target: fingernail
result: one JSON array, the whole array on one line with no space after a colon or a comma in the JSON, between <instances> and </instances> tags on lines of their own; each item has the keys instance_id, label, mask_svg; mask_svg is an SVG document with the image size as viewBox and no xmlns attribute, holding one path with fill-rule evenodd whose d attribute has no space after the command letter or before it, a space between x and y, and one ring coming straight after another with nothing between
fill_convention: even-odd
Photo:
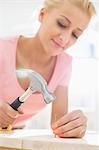
<instances>
[{"instance_id":1,"label":"fingernail","mask_svg":"<svg viewBox=\"0 0 99 150\"><path fill-rule=\"evenodd\" d=\"M58 134L59 132L55 130L56 131L53 131L54 134Z\"/></svg>"},{"instance_id":2,"label":"fingernail","mask_svg":"<svg viewBox=\"0 0 99 150\"><path fill-rule=\"evenodd\" d=\"M55 133L53 134L61 135L63 133L61 131L57 130L53 131Z\"/></svg>"},{"instance_id":3,"label":"fingernail","mask_svg":"<svg viewBox=\"0 0 99 150\"><path fill-rule=\"evenodd\" d=\"M57 128L57 124L53 124L52 126L52 130L53 129Z\"/></svg>"}]
</instances>

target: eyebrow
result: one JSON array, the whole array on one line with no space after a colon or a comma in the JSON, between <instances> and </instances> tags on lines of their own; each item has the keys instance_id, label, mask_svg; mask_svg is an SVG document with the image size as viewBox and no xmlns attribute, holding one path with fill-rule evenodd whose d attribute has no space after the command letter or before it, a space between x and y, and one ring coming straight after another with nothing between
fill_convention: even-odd
<instances>
[{"instance_id":1,"label":"eyebrow","mask_svg":"<svg viewBox=\"0 0 99 150\"><path fill-rule=\"evenodd\" d=\"M60 16L65 18L70 24L71 22L66 16L60 15ZM80 31L83 32L83 29L79 28L76 28Z\"/></svg>"},{"instance_id":2,"label":"eyebrow","mask_svg":"<svg viewBox=\"0 0 99 150\"><path fill-rule=\"evenodd\" d=\"M66 16L60 15L60 16L65 18L70 24L71 22Z\"/></svg>"},{"instance_id":3,"label":"eyebrow","mask_svg":"<svg viewBox=\"0 0 99 150\"><path fill-rule=\"evenodd\" d=\"M83 29L77 28L80 32L83 32Z\"/></svg>"}]
</instances>

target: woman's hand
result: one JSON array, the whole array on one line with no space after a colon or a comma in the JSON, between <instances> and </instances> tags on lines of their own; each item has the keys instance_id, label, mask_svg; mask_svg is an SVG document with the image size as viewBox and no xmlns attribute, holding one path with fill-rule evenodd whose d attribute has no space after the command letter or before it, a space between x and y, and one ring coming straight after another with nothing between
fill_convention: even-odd
<instances>
[{"instance_id":1,"label":"woman's hand","mask_svg":"<svg viewBox=\"0 0 99 150\"><path fill-rule=\"evenodd\" d=\"M83 112L79 110L77 110L72 112L71 112L65 115L56 122L52 124L52 128L54 133L55 134L60 137L65 137L63 138L68 137L75 137L80 138L84 136L87 126L87 120L86 116L84 116Z\"/></svg>"},{"instance_id":2,"label":"woman's hand","mask_svg":"<svg viewBox=\"0 0 99 150\"><path fill-rule=\"evenodd\" d=\"M13 123L17 117L21 114L22 114L24 113L20 111L16 111L12 108L11 107L9 104L1 100L0 101L0 128L4 128L7 127Z\"/></svg>"}]
</instances>

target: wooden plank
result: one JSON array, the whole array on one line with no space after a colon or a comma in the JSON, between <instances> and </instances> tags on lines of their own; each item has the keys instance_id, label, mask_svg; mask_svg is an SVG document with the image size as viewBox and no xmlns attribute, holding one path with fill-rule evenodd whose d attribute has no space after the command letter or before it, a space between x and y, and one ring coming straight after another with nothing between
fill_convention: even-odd
<instances>
[{"instance_id":1,"label":"wooden plank","mask_svg":"<svg viewBox=\"0 0 99 150\"><path fill-rule=\"evenodd\" d=\"M0 147L0 150L17 150L19 149L14 149L8 148Z\"/></svg>"},{"instance_id":2,"label":"wooden plank","mask_svg":"<svg viewBox=\"0 0 99 150\"><path fill-rule=\"evenodd\" d=\"M16 130L6 133L0 133L0 150L19 150L17 149L26 150L67 150L99 150L99 139L97 135L95 134L89 134L85 136L85 137L81 139L71 138L59 138L54 136L51 130Z\"/></svg>"}]
</instances>

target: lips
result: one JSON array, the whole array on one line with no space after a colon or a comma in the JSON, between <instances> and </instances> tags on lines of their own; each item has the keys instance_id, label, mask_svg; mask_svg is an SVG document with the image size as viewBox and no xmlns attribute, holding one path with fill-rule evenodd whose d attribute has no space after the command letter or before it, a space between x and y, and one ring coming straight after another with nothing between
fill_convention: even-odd
<instances>
[{"instance_id":1,"label":"lips","mask_svg":"<svg viewBox=\"0 0 99 150\"><path fill-rule=\"evenodd\" d=\"M62 44L60 44L54 40L52 40L55 46L55 47L60 48L64 49L62 48L64 47L60 45Z\"/></svg>"}]
</instances>

